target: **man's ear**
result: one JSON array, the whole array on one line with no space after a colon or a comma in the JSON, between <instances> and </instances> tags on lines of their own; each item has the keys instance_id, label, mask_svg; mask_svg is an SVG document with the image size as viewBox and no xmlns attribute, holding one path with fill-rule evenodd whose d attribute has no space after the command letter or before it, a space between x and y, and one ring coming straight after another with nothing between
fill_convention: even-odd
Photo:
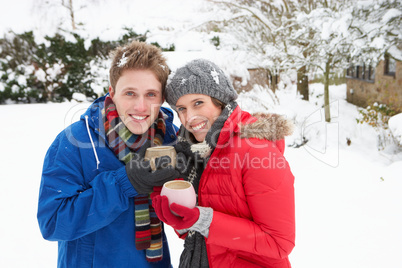
<instances>
[{"instance_id":1,"label":"man's ear","mask_svg":"<svg viewBox=\"0 0 402 268\"><path fill-rule=\"evenodd\" d=\"M109 90L108 90L111 97L112 98L113 98L115 93L114 89L110 86L109 85Z\"/></svg>"}]
</instances>

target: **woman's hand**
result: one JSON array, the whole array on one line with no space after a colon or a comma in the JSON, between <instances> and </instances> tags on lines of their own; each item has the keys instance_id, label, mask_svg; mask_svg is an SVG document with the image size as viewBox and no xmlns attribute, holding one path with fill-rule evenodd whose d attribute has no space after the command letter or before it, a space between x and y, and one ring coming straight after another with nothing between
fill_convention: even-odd
<instances>
[{"instance_id":1,"label":"woman's hand","mask_svg":"<svg viewBox=\"0 0 402 268\"><path fill-rule=\"evenodd\" d=\"M154 195L152 199L152 204L159 219L169 225L178 230L183 229L188 229L194 225L197 221L199 219L200 213L199 209L196 207L191 209L177 204L173 202L169 207L169 202L167 196ZM175 214L171 213L174 212Z\"/></svg>"}]
</instances>

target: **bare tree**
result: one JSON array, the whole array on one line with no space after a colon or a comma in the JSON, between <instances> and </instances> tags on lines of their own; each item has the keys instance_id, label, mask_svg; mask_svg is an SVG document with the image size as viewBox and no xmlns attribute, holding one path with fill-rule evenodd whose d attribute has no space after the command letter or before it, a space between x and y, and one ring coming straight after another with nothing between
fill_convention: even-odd
<instances>
[{"instance_id":1,"label":"bare tree","mask_svg":"<svg viewBox=\"0 0 402 268\"><path fill-rule=\"evenodd\" d=\"M353 60L369 59L372 63L376 63L383 53L401 40L402 32L400 10L402 10L400 0L379 0L350 2L345 0L245 0L210 0L226 8L234 14L231 18L222 22L225 27L253 53L261 58L261 66L274 71L293 69L298 70L298 89L305 98L308 93L308 85L307 74L309 70L320 69L324 75L324 96L325 118L328 123L331 119L330 112L329 85L331 76L337 70L346 69ZM381 45L373 41L377 38L385 41Z\"/></svg>"},{"instance_id":2,"label":"bare tree","mask_svg":"<svg viewBox=\"0 0 402 268\"><path fill-rule=\"evenodd\" d=\"M72 29L75 30L77 29L75 21L75 17L73 5L73 0L68 0L66 1L62 0L62 6L66 8L69 12L71 21Z\"/></svg>"},{"instance_id":3,"label":"bare tree","mask_svg":"<svg viewBox=\"0 0 402 268\"><path fill-rule=\"evenodd\" d=\"M294 18L295 13L305 10L307 12L313 7L315 2L311 0L298 1L294 0L264 1L259 0L255 1L249 1L237 0L233 1L223 0L211 0L212 2L225 6L237 15L224 22L232 26L229 31L235 34L238 39L247 46L248 49L262 58L261 67L268 68L273 75L278 75L279 70L284 70L295 67L298 72L297 89L306 101L309 97L308 82L308 72L310 67L305 59L310 53L311 48L309 39L298 39L292 40L292 33L299 30L298 26Z\"/></svg>"},{"instance_id":4,"label":"bare tree","mask_svg":"<svg viewBox=\"0 0 402 268\"><path fill-rule=\"evenodd\" d=\"M52 17L57 17L58 21L52 23L62 24L65 19L67 15L71 24L71 28L73 31L76 30L78 25L79 25L79 21L77 21L77 12L83 9L88 7L88 5L95 5L105 0L89 0L85 1L84 0L85 4L81 3L84 1L74 0L61 0L57 1L41 0L37 0L33 5L35 12L41 13L44 17L48 19L52 19ZM53 14L60 14L60 16L56 16Z\"/></svg>"}]
</instances>

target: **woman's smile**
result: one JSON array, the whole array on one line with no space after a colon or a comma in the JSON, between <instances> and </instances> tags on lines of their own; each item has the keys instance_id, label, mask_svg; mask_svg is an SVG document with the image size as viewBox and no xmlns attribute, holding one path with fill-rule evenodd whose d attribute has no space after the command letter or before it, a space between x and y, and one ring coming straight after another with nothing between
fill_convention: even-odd
<instances>
[{"instance_id":1,"label":"woman's smile","mask_svg":"<svg viewBox=\"0 0 402 268\"><path fill-rule=\"evenodd\" d=\"M194 130L192 131L197 131L202 129L206 126L208 121L206 121L208 120L204 121L200 123L190 125L190 127Z\"/></svg>"},{"instance_id":2,"label":"woman's smile","mask_svg":"<svg viewBox=\"0 0 402 268\"><path fill-rule=\"evenodd\" d=\"M212 125L222 112L222 109L213 103L211 97L203 94L186 94L179 98L176 104L176 108L181 122L186 128L190 132L192 133L197 141L200 142L204 141L205 137Z\"/></svg>"}]
</instances>

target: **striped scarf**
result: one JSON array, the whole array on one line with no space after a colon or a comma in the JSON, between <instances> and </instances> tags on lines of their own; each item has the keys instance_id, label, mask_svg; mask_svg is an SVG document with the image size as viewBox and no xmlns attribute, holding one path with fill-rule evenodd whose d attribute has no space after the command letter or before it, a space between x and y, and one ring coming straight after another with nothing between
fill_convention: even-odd
<instances>
[{"instance_id":1,"label":"striped scarf","mask_svg":"<svg viewBox=\"0 0 402 268\"><path fill-rule=\"evenodd\" d=\"M110 147L119 160L126 164L137 154L142 158L146 149L152 146L157 146L162 145L166 129L165 122L166 115L160 110L158 117L148 130L149 131L141 135L135 135L124 125L117 112L116 107L111 97L107 96L105 100L103 118L106 136ZM156 262L161 260L163 256L162 230L161 223L155 213L150 197L147 195L139 195L134 198L135 208L135 242L137 250L146 250L146 257L149 262Z\"/></svg>"}]
</instances>

